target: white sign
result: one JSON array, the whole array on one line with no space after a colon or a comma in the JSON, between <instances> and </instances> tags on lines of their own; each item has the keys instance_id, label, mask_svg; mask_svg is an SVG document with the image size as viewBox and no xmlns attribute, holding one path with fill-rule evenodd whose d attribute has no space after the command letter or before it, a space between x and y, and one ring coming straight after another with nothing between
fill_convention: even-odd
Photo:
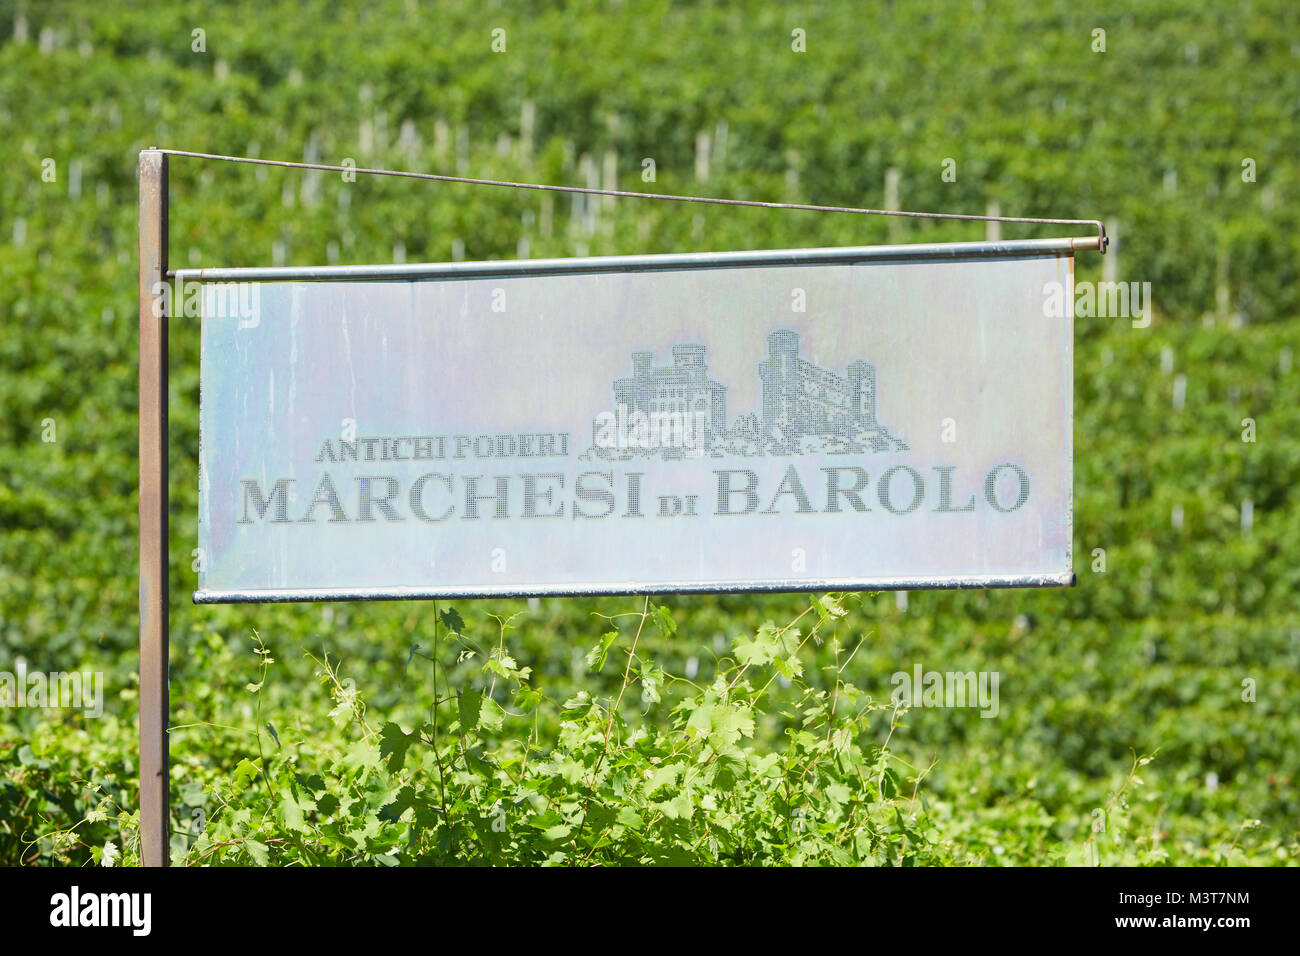
<instances>
[{"instance_id":1,"label":"white sign","mask_svg":"<svg viewBox=\"0 0 1300 956\"><path fill-rule=\"evenodd\" d=\"M1044 291L1070 282L1071 254L863 258L843 256L800 264L708 265L708 258L632 259L538 263L537 274L480 275L448 265L434 278L206 285L202 336L199 602L643 592L961 587L1071 583L1072 317L1049 317Z\"/></svg>"}]
</instances>

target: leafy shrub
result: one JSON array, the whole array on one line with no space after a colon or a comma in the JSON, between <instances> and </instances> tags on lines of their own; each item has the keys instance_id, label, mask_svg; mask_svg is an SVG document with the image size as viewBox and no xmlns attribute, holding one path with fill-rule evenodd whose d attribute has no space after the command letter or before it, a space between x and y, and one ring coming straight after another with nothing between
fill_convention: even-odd
<instances>
[{"instance_id":1,"label":"leafy shrub","mask_svg":"<svg viewBox=\"0 0 1300 956\"><path fill-rule=\"evenodd\" d=\"M276 750L240 760L228 782L213 791L221 807L182 858L187 862L553 864L919 864L941 859L915 792L904 793L897 760L885 742L862 746L865 716L893 705L876 701L840 676L853 651L840 645L836 624L846 615L841 596L826 595L782 628L769 623L735 645L709 682L701 684L667 673L646 653L640 637L651 627L672 638L677 626L667 608L645 601L641 611L612 620L585 658L593 673L611 666L623 672L613 698L595 698L584 690L558 703L512 658L503 621L497 646L484 648L464 635L459 614L447 611L435 629L433 655L410 657L424 665L436 699L425 720L407 730L394 721L374 727L355 688L327 659L317 661L335 705L330 715L356 734L353 744L307 764L295 742L259 733L259 745ZM782 677L798 689L788 703L784 746L769 752L752 745L757 725L766 719L767 688ZM828 692L803 682L802 647L827 640L839 663ZM481 670L480 685L452 691L438 662L441 639ZM661 705L667 687L684 688L663 728L635 716L636 709ZM553 740L537 731L540 724L557 727ZM273 660L259 641L265 672Z\"/></svg>"}]
</instances>

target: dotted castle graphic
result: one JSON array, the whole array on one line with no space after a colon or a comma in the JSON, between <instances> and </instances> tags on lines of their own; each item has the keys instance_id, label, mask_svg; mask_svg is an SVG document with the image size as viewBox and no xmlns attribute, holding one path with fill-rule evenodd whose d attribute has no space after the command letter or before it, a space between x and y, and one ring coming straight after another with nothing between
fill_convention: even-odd
<instances>
[{"instance_id":1,"label":"dotted castle graphic","mask_svg":"<svg viewBox=\"0 0 1300 956\"><path fill-rule=\"evenodd\" d=\"M671 347L672 364L656 367L652 351L632 352L632 375L612 382L614 410L601 413L593 422L593 445L590 454L606 460L650 456L668 458L787 455L823 453L846 454L908 450L907 444L891 434L877 419L876 367L862 358L849 363L843 375L800 357L798 332L778 328L767 335L767 355L757 368L762 391L760 410L742 414L729 424L727 417L727 386L709 377L704 344L676 344Z\"/></svg>"}]
</instances>

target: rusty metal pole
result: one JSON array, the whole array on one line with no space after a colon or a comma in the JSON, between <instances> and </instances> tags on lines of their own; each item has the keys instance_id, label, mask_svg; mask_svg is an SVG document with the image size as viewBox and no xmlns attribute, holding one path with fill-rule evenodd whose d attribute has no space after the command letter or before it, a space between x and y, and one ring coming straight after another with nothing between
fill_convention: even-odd
<instances>
[{"instance_id":1,"label":"rusty metal pole","mask_svg":"<svg viewBox=\"0 0 1300 956\"><path fill-rule=\"evenodd\" d=\"M168 156L152 148L139 153L139 599L140 635L139 697L140 848L142 865L154 868L169 864L169 750L167 728L169 715L168 448L168 331L167 298L159 294L167 282L168 218Z\"/></svg>"}]
</instances>

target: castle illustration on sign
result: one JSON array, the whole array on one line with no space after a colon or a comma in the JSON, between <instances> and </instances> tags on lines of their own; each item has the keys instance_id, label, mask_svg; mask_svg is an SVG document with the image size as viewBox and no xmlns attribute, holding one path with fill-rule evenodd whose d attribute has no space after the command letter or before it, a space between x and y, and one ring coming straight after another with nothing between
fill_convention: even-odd
<instances>
[{"instance_id":1,"label":"castle illustration on sign","mask_svg":"<svg viewBox=\"0 0 1300 956\"><path fill-rule=\"evenodd\" d=\"M593 422L593 446L589 454L604 459L643 457L682 458L811 454L815 453L846 454L908 450L908 445L881 425L877 418L876 366L860 358L850 363L842 375L800 357L798 332L777 328L767 336L767 357L757 365L762 389L761 410L742 414L729 424L727 416L727 386L710 378L704 344L678 344L671 346L672 364L656 367L652 351L632 352L632 375L613 381L614 411L602 412Z\"/></svg>"}]
</instances>

